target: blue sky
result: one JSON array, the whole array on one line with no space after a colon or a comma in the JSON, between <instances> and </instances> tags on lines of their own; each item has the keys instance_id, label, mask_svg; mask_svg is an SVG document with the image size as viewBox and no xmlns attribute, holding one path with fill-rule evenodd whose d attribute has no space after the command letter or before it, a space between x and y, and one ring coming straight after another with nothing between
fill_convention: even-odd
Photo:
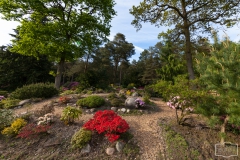
<instances>
[{"instance_id":1,"label":"blue sky","mask_svg":"<svg viewBox=\"0 0 240 160\"><path fill-rule=\"evenodd\" d=\"M131 21L132 21L134 17L129 13L129 9L134 5L139 5L139 3L143 0L115 0L116 4L115 9L117 12L117 16L113 18L111 25L112 25L111 32L109 38L111 41L117 33L121 33L125 35L127 41L131 43L135 46L135 49L136 53L131 59L135 59L137 60L140 54L144 49L148 49L151 46L153 46L159 41L157 37L160 32L165 31L168 29L166 27L162 27L158 28L153 25L149 23L143 24L143 26L141 30L137 32L135 27L131 25ZM18 22L11 22L0 19L0 46L2 45L6 45L11 43L11 36L9 36L9 33L13 33L13 29L18 25ZM225 32L230 38L230 40L237 42L240 40L240 26L235 25L233 28L225 30ZM224 31L223 33L224 28L221 27L218 29L219 33L220 39L224 36Z\"/></svg>"}]
</instances>

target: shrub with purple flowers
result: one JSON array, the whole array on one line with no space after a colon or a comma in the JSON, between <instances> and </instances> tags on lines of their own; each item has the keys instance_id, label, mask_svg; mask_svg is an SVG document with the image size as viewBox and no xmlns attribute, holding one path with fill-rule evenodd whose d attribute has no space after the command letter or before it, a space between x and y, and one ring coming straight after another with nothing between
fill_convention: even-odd
<instances>
[{"instance_id":1,"label":"shrub with purple flowers","mask_svg":"<svg viewBox=\"0 0 240 160\"><path fill-rule=\"evenodd\" d=\"M145 106L145 102L138 98L135 100L135 105L136 103L135 107L137 108L144 107Z\"/></svg>"}]
</instances>

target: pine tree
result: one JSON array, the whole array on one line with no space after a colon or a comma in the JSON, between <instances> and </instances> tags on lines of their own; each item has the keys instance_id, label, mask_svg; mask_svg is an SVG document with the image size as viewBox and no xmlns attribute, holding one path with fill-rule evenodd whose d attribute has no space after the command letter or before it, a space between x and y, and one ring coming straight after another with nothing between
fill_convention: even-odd
<instances>
[{"instance_id":1,"label":"pine tree","mask_svg":"<svg viewBox=\"0 0 240 160\"><path fill-rule=\"evenodd\" d=\"M197 60L197 68L200 75L200 79L206 90L210 93L205 98L205 103L201 103L198 108L198 109L203 115L208 116L211 120L215 120L215 122L221 122L221 139L220 143L224 145L225 130L227 123L240 125L240 98L239 100L240 94L240 45L226 40L222 44L222 48L218 50L213 48L212 49L209 55L199 54ZM222 121L218 119L222 116Z\"/></svg>"}]
</instances>

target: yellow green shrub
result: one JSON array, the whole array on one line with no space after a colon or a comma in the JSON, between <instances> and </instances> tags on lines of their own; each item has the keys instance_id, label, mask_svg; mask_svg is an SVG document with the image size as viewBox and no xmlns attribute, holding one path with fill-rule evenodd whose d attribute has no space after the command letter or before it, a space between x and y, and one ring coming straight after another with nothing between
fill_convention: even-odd
<instances>
[{"instance_id":1,"label":"yellow green shrub","mask_svg":"<svg viewBox=\"0 0 240 160\"><path fill-rule=\"evenodd\" d=\"M25 126L27 123L24 119L20 118L19 118L14 121L13 122L10 127L6 127L1 133L4 135L9 136L17 135L21 128Z\"/></svg>"}]
</instances>

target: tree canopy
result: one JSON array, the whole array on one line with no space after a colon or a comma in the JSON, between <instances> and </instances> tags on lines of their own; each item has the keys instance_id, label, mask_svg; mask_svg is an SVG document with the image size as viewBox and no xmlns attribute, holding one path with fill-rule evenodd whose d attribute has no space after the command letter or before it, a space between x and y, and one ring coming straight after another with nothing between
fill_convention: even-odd
<instances>
[{"instance_id":1,"label":"tree canopy","mask_svg":"<svg viewBox=\"0 0 240 160\"><path fill-rule=\"evenodd\" d=\"M110 34L111 20L116 13L113 8L115 4L113 0L104 0L100 1L92 0L50 0L14 0L10 1L0 1L0 11L4 16L3 18L7 20L16 20L22 24L18 27L20 40L13 41L12 51L25 55L32 55L37 57L40 55L47 55L49 59L58 63L59 65L55 82L55 86L59 89L63 69L63 65L66 60L72 60L82 56L86 50L91 50L94 45L98 45L107 40L107 36Z\"/></svg>"},{"instance_id":2,"label":"tree canopy","mask_svg":"<svg viewBox=\"0 0 240 160\"><path fill-rule=\"evenodd\" d=\"M133 6L130 12L134 17L132 23L138 30L142 27L141 23L149 22L156 25L157 27L166 26L170 26L173 28L167 32L169 33L174 40L184 39L185 43L185 54L186 58L189 77L190 79L194 79L194 75L192 57L191 43L191 39L196 31L209 32L211 29L211 24L216 24L231 26L237 22L232 17L237 14L239 10L240 0L231 0L227 1L221 0L196 1L190 0L170 0L145 0L137 6Z\"/></svg>"}]
</instances>

